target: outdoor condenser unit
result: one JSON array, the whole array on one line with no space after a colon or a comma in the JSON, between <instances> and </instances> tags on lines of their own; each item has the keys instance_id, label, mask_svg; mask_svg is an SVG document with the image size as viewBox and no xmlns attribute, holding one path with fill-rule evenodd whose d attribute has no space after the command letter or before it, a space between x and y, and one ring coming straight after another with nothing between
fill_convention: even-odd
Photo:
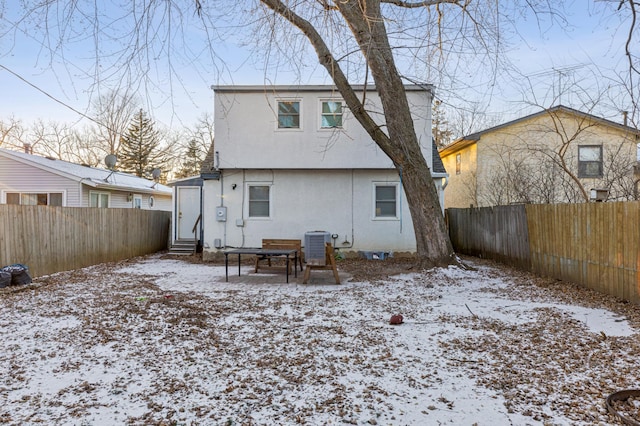
<instances>
[{"instance_id":1,"label":"outdoor condenser unit","mask_svg":"<svg viewBox=\"0 0 640 426\"><path fill-rule=\"evenodd\" d=\"M331 236L330 232L320 231L305 232L304 248L305 258L305 262L310 265L326 265L325 244L330 241Z\"/></svg>"}]
</instances>

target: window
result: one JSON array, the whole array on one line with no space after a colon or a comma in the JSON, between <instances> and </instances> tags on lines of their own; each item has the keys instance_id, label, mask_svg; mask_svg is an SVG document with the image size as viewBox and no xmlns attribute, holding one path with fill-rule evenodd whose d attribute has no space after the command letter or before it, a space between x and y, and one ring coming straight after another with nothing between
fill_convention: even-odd
<instances>
[{"instance_id":1,"label":"window","mask_svg":"<svg viewBox=\"0 0 640 426\"><path fill-rule=\"evenodd\" d=\"M34 205L57 206L62 206L62 193L6 193L6 204L25 205Z\"/></svg>"},{"instance_id":2,"label":"window","mask_svg":"<svg viewBox=\"0 0 640 426\"><path fill-rule=\"evenodd\" d=\"M266 218L270 217L270 186L266 185L249 185L248 216L251 218Z\"/></svg>"},{"instance_id":3,"label":"window","mask_svg":"<svg viewBox=\"0 0 640 426\"><path fill-rule=\"evenodd\" d=\"M599 178L603 176L602 147L601 145L586 145L578 147L578 178Z\"/></svg>"},{"instance_id":4,"label":"window","mask_svg":"<svg viewBox=\"0 0 640 426\"><path fill-rule=\"evenodd\" d=\"M397 200L398 184L375 184L375 218L397 218Z\"/></svg>"},{"instance_id":5,"label":"window","mask_svg":"<svg viewBox=\"0 0 640 426\"><path fill-rule=\"evenodd\" d=\"M343 127L343 106L341 101L321 101L321 128L339 128Z\"/></svg>"},{"instance_id":6,"label":"window","mask_svg":"<svg viewBox=\"0 0 640 426\"><path fill-rule=\"evenodd\" d=\"M456 156L456 175L459 175L461 172L461 154L458 153Z\"/></svg>"},{"instance_id":7,"label":"window","mask_svg":"<svg viewBox=\"0 0 640 426\"><path fill-rule=\"evenodd\" d=\"M109 194L107 193L95 192L90 192L90 207L104 208L108 208L109 206Z\"/></svg>"},{"instance_id":8,"label":"window","mask_svg":"<svg viewBox=\"0 0 640 426\"><path fill-rule=\"evenodd\" d=\"M141 209L142 207L142 196L139 194L135 194L133 197L133 208L137 209Z\"/></svg>"},{"instance_id":9,"label":"window","mask_svg":"<svg viewBox=\"0 0 640 426\"><path fill-rule=\"evenodd\" d=\"M300 129L300 101L278 101L278 129Z\"/></svg>"},{"instance_id":10,"label":"window","mask_svg":"<svg viewBox=\"0 0 640 426\"><path fill-rule=\"evenodd\" d=\"M50 193L49 196L49 205L52 206L61 206L63 205L62 200L62 193Z\"/></svg>"}]
</instances>

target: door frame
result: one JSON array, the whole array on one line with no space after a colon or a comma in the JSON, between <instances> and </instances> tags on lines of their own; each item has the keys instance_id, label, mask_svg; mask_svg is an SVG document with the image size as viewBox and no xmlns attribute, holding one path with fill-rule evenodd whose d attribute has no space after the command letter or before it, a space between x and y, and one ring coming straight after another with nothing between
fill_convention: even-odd
<instances>
[{"instance_id":1,"label":"door frame","mask_svg":"<svg viewBox=\"0 0 640 426\"><path fill-rule=\"evenodd\" d=\"M175 191L176 197L174 215L174 230L173 237L174 241L178 240L180 236L180 217L179 217L181 210L181 190L198 190L198 205L196 209L196 219L202 212L202 187L195 185L184 185L182 186L176 186ZM202 218L198 224L198 230L197 228L196 233L198 240L202 241ZM189 238L193 235L190 233Z\"/></svg>"}]
</instances>

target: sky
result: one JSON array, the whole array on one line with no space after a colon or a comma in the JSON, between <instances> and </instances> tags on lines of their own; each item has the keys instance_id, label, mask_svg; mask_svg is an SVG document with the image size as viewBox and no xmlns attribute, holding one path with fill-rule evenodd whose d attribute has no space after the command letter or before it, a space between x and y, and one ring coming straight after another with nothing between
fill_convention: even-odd
<instances>
[{"instance_id":1,"label":"sky","mask_svg":"<svg viewBox=\"0 0 640 426\"><path fill-rule=\"evenodd\" d=\"M43 39L42 24L37 20L21 20L26 12L15 2L1 2L5 9L0 16L0 55L0 85L2 92L0 119L12 117L28 122L38 119L80 124L88 122L82 115L91 116L91 103L98 95L126 83L125 79L112 76L109 61L117 57L124 47L141 41L128 34L126 26L118 27L118 23L100 28L101 37L98 42L102 57L96 61L94 51L96 44L91 26L81 21L70 29L61 24L64 11L57 11L50 27L49 39ZM572 80L579 80L584 87L606 84L601 76L594 77L594 69L609 73L610 67L620 67L625 28L617 26L617 19L607 19L601 2L590 0L566 1L566 30L546 19L539 22L532 18L518 19L518 30L523 39L511 37L512 46L508 49L508 58L518 69L518 73L501 71L495 80L487 80L481 73L467 75L463 87L436 87L437 95L450 108L469 109L469 102L477 102L496 120L512 119L510 115L528 113L534 92L538 103L550 103L549 93L557 92L558 86L566 89ZM186 46L175 49L168 60L164 51L152 49L147 57L135 57L130 61L138 66L148 66L147 79L133 78L130 83L138 87L140 102L158 124L172 129L191 125L204 114L213 114L213 93L210 87L216 84L286 84L296 81L312 84L329 84L324 69L316 65L317 58L310 56L301 79L282 68L264 70L264 63L243 41L241 36L212 37L217 57L213 58L205 52L197 50L203 36L199 32L187 30L182 35ZM249 27L233 22L220 22L220 32L249 31ZM609 118L618 120L619 110L608 108L602 112ZM103 13L118 17L118 12L109 1ZM70 41L59 47L55 36L63 32ZM568 105L574 100L566 93L560 101ZM525 81L530 81L533 89L529 89ZM120 39L114 34L124 34Z\"/></svg>"}]
</instances>

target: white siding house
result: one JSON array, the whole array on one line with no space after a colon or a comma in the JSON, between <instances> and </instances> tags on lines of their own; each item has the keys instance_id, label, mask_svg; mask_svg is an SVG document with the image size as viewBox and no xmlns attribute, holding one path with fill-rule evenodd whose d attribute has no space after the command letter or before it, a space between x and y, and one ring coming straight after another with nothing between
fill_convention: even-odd
<instances>
[{"instance_id":1,"label":"white siding house","mask_svg":"<svg viewBox=\"0 0 640 426\"><path fill-rule=\"evenodd\" d=\"M78 207L134 208L172 211L172 192L171 188L149 180L119 172L85 166L64 161L0 148L0 204L21 204Z\"/></svg>"},{"instance_id":2,"label":"white siding house","mask_svg":"<svg viewBox=\"0 0 640 426\"><path fill-rule=\"evenodd\" d=\"M304 233L312 231L325 231L331 234L334 246L344 251L376 251L415 252L415 237L408 206L402 188L401 178L392 162L372 140L350 113L337 91L331 86L214 86L215 149L210 163L203 164L203 242L205 259L219 250L234 247L260 247L262 238L287 238L304 240ZM414 116L414 124L425 160L432 166L432 155L438 155L432 143L431 116L432 86L406 86L408 100ZM366 106L374 119L384 125L379 99L373 87L366 91ZM441 162L431 170L443 204L442 185L447 176ZM357 87L360 97L364 97L364 87Z\"/></svg>"}]
</instances>

